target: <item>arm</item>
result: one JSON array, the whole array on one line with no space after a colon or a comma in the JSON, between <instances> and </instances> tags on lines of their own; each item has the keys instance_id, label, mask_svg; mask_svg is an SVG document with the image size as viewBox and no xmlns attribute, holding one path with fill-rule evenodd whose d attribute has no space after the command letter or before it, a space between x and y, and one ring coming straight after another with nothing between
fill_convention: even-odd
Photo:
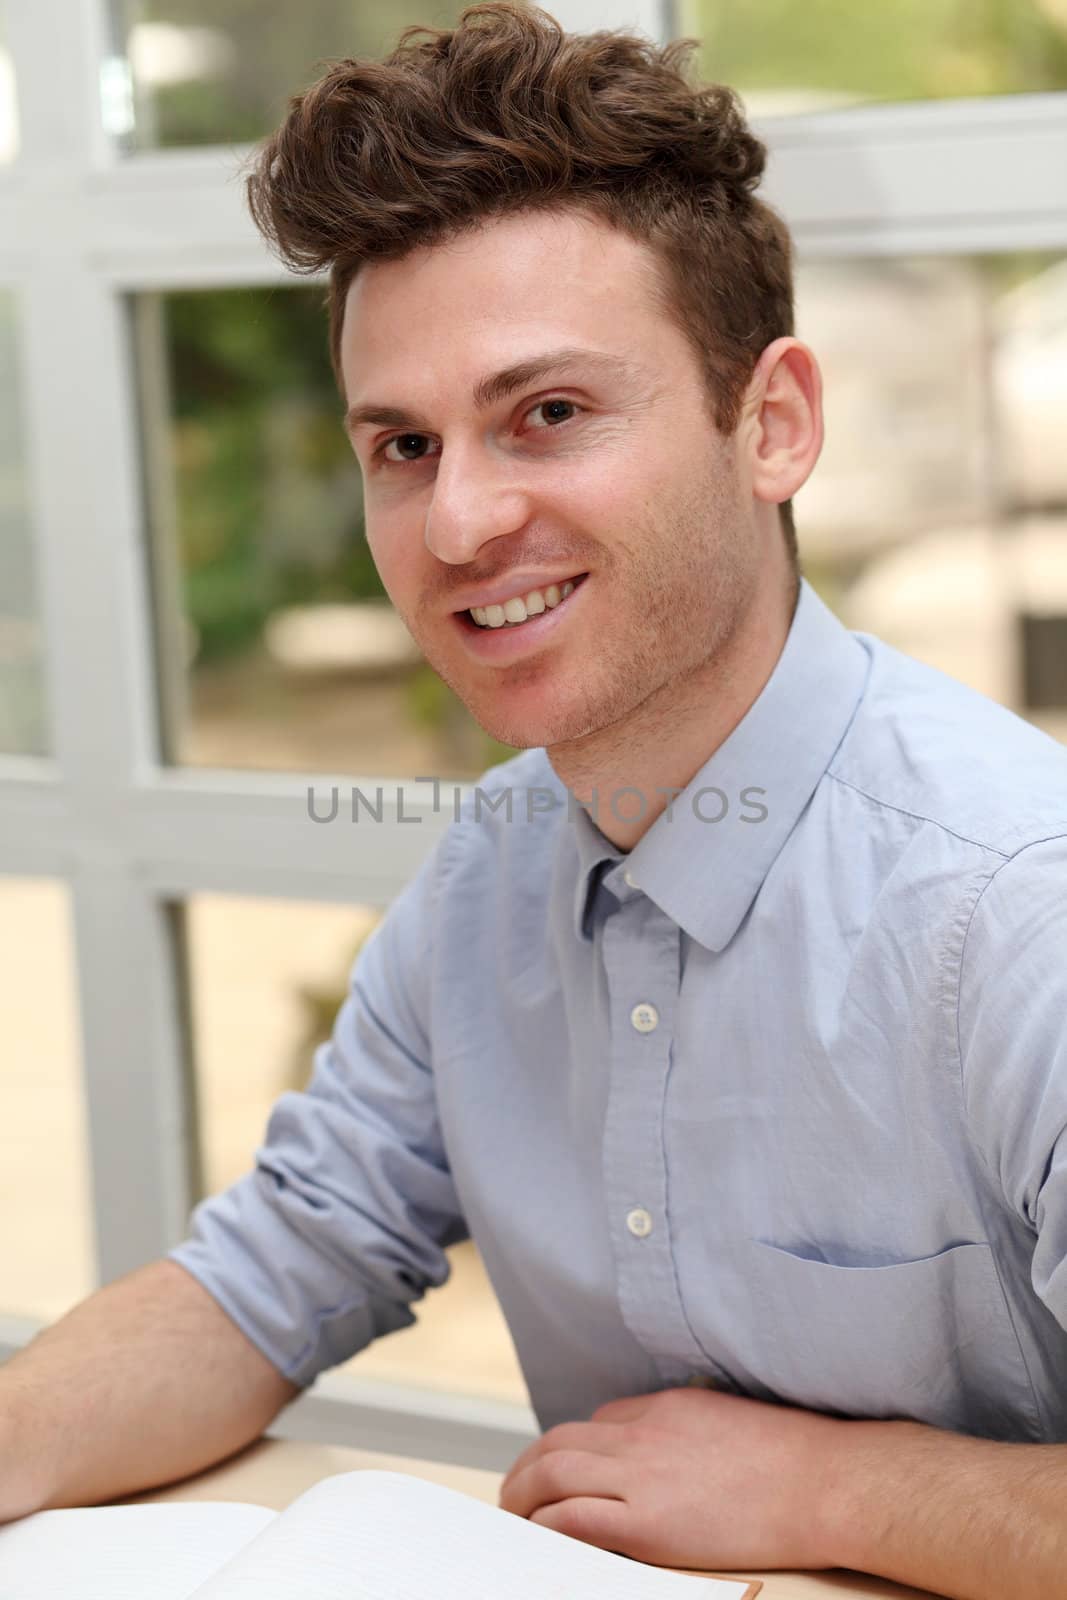
<instances>
[{"instance_id":1,"label":"arm","mask_svg":"<svg viewBox=\"0 0 1067 1600\"><path fill-rule=\"evenodd\" d=\"M829 1550L835 1563L965 1600L1002 1600L1005 1595L1061 1595L1067 1561L1067 1446L1007 1444L969 1438L910 1423L852 1423L848 1427L836 1465L837 1494L830 1500Z\"/></svg>"},{"instance_id":2,"label":"arm","mask_svg":"<svg viewBox=\"0 0 1067 1600\"><path fill-rule=\"evenodd\" d=\"M0 1368L0 1522L46 1508L98 1502L192 1474L233 1453L260 1435L280 1409L299 1392L255 1347L192 1276L170 1260L147 1265L98 1291L41 1334Z\"/></svg>"},{"instance_id":3,"label":"arm","mask_svg":"<svg viewBox=\"0 0 1067 1600\"><path fill-rule=\"evenodd\" d=\"M437 856L434 851L361 951L330 1041L319 1048L308 1091L283 1095L274 1108L254 1171L196 1207L187 1239L164 1258L110 1285L83 1303L0 1369L0 1521L52 1506L103 1500L194 1473L247 1445L317 1373L348 1358L376 1337L415 1321L410 1304L449 1273L445 1247L466 1234L439 1133L427 1024L427 979Z\"/></svg>"},{"instance_id":4,"label":"arm","mask_svg":"<svg viewBox=\"0 0 1067 1600\"><path fill-rule=\"evenodd\" d=\"M432 947L438 851L434 851L391 906L358 954L330 1039L317 1049L307 1090L284 1093L274 1105L253 1171L196 1207L186 1241L167 1254L201 1284L279 1372L302 1387L383 1335L414 1323L413 1304L448 1277L447 1247L467 1235L440 1128L430 1038Z\"/></svg>"}]
</instances>

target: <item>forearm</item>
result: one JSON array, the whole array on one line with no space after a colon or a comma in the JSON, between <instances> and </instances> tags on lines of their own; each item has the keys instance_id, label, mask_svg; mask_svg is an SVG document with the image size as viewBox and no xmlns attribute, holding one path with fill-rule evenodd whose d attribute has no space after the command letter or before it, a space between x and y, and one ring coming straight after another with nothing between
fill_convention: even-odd
<instances>
[{"instance_id":1,"label":"forearm","mask_svg":"<svg viewBox=\"0 0 1067 1600\"><path fill-rule=\"evenodd\" d=\"M994 1443L905 1422L847 1424L829 1480L836 1485L828 1500L827 1546L832 1562L963 1600L1017 1600L1036 1595L1059 1596L1067 1591L1067 1446Z\"/></svg>"},{"instance_id":2,"label":"forearm","mask_svg":"<svg viewBox=\"0 0 1067 1600\"><path fill-rule=\"evenodd\" d=\"M95 1503L187 1476L237 1451L259 1435L297 1391L250 1342L201 1285L177 1263L162 1259L116 1281L81 1303L0 1368L0 1522L50 1507Z\"/></svg>"}]
</instances>

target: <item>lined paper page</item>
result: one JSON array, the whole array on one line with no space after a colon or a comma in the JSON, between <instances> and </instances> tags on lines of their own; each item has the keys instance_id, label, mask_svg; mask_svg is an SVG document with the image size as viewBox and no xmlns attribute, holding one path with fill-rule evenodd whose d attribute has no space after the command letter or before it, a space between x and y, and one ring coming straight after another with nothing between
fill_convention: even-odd
<instances>
[{"instance_id":1,"label":"lined paper page","mask_svg":"<svg viewBox=\"0 0 1067 1600\"><path fill-rule=\"evenodd\" d=\"M48 1510L0 1527L0 1600L188 1600L196 1588L275 1520L277 1514L260 1506L202 1502Z\"/></svg>"},{"instance_id":2,"label":"lined paper page","mask_svg":"<svg viewBox=\"0 0 1067 1600\"><path fill-rule=\"evenodd\" d=\"M194 1600L425 1600L609 1600L744 1600L747 1583L685 1576L625 1560L443 1487L391 1472L359 1471L327 1477L307 1491L241 1553L194 1594Z\"/></svg>"}]
</instances>

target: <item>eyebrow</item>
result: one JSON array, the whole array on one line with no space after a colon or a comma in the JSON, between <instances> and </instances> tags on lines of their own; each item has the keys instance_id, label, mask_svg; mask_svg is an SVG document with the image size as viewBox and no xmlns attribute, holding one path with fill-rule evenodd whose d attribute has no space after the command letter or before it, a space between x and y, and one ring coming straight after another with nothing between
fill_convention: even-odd
<instances>
[{"instance_id":1,"label":"eyebrow","mask_svg":"<svg viewBox=\"0 0 1067 1600\"><path fill-rule=\"evenodd\" d=\"M475 409L483 410L519 391L551 372L556 373L577 368L597 373L605 377L634 377L637 369L624 358L606 352L574 347L563 347L514 364L478 380L472 391ZM407 427L429 432L433 430L420 414L392 406L370 402L359 402L348 408L344 421L345 430L350 433L364 425Z\"/></svg>"}]
</instances>

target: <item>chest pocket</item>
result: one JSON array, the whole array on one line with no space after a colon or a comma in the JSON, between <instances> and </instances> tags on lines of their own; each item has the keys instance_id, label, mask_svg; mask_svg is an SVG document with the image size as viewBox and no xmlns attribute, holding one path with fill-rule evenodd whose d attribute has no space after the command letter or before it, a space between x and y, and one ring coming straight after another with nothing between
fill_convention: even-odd
<instances>
[{"instance_id":1,"label":"chest pocket","mask_svg":"<svg viewBox=\"0 0 1067 1600\"><path fill-rule=\"evenodd\" d=\"M749 1365L781 1400L809 1408L871 1418L904 1418L989 1438L1039 1440L1043 1435L1034 1395L989 1245L982 1243L960 1243L930 1257L874 1267L839 1266L757 1240L748 1256L753 1323Z\"/></svg>"}]
</instances>

